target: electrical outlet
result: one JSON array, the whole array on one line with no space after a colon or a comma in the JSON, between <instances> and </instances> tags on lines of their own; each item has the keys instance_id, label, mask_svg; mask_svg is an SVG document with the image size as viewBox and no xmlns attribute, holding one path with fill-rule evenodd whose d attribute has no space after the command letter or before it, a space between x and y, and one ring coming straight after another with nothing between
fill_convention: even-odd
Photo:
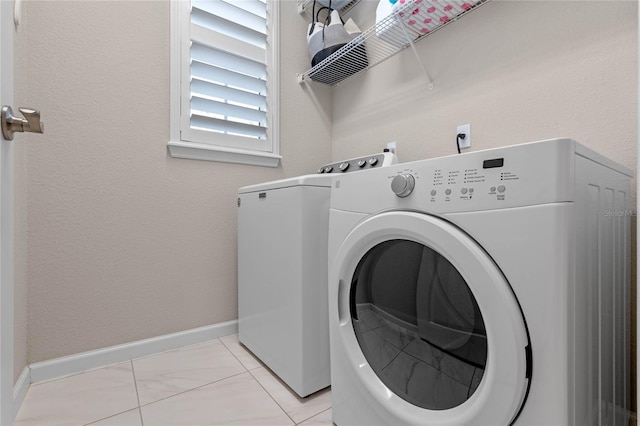
<instances>
[{"instance_id":1,"label":"electrical outlet","mask_svg":"<svg viewBox=\"0 0 640 426\"><path fill-rule=\"evenodd\" d=\"M470 131L470 124L464 124L466 125L461 125L457 127L457 131L456 136L460 134L464 134L465 135L464 139L460 138L457 142L458 142L461 149L465 148L469 148L471 146Z\"/></svg>"},{"instance_id":2,"label":"electrical outlet","mask_svg":"<svg viewBox=\"0 0 640 426\"><path fill-rule=\"evenodd\" d=\"M390 152L397 155L396 149L397 150L396 142L389 142L386 147L389 151Z\"/></svg>"}]
</instances>

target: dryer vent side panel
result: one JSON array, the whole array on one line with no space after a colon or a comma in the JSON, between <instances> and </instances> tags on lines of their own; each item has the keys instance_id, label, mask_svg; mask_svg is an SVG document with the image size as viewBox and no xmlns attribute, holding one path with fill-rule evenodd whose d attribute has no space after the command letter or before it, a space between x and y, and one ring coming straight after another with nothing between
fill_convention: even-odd
<instances>
[{"instance_id":1,"label":"dryer vent side panel","mask_svg":"<svg viewBox=\"0 0 640 426\"><path fill-rule=\"evenodd\" d=\"M630 278L630 186L629 177L581 156L576 156L575 227L575 285L572 290L574 303L573 340L573 369L574 425L590 424L627 425L629 417L630 389Z\"/></svg>"}]
</instances>

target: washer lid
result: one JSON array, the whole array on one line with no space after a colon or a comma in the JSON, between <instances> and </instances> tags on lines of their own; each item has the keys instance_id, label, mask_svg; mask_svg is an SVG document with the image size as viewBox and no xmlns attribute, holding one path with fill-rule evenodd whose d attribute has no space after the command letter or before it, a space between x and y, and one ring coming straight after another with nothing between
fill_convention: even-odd
<instances>
[{"instance_id":1,"label":"washer lid","mask_svg":"<svg viewBox=\"0 0 640 426\"><path fill-rule=\"evenodd\" d=\"M280 189L292 187L302 186L325 187L329 188L331 187L334 176L329 174L325 175L319 175L316 174L312 175L305 175L279 180L266 182L239 188L238 194L242 194L276 189Z\"/></svg>"},{"instance_id":2,"label":"washer lid","mask_svg":"<svg viewBox=\"0 0 640 426\"><path fill-rule=\"evenodd\" d=\"M360 224L347 237L337 253L338 305L339 326L337 331L350 357L349 362L369 394L374 395L376 405L383 407L394 421L410 424L467 425L505 425L513 422L524 403L530 380L530 350L525 321L510 285L488 254L467 234L444 220L424 214L409 212L388 212L371 217Z\"/></svg>"}]
</instances>

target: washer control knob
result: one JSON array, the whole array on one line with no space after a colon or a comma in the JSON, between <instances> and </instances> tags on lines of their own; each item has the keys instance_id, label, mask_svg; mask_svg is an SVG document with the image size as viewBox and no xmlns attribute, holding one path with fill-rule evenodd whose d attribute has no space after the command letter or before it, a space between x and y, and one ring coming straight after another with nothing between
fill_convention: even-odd
<instances>
[{"instance_id":1,"label":"washer control knob","mask_svg":"<svg viewBox=\"0 0 640 426\"><path fill-rule=\"evenodd\" d=\"M325 173L331 173L333 169L333 167L332 166L328 166L326 167L325 168Z\"/></svg>"},{"instance_id":2,"label":"washer control knob","mask_svg":"<svg viewBox=\"0 0 640 426\"><path fill-rule=\"evenodd\" d=\"M346 172L350 165L348 162L344 162L340 164L339 168L341 172Z\"/></svg>"},{"instance_id":3,"label":"washer control knob","mask_svg":"<svg viewBox=\"0 0 640 426\"><path fill-rule=\"evenodd\" d=\"M357 164L359 168L363 168L366 164L367 163L366 160L362 159L358 161Z\"/></svg>"},{"instance_id":4,"label":"washer control knob","mask_svg":"<svg viewBox=\"0 0 640 426\"><path fill-rule=\"evenodd\" d=\"M371 157L368 161L368 162L372 168L374 166L378 163L378 159L376 157Z\"/></svg>"},{"instance_id":5,"label":"washer control knob","mask_svg":"<svg viewBox=\"0 0 640 426\"><path fill-rule=\"evenodd\" d=\"M407 173L395 176L392 181L391 186L392 191L399 197L404 198L411 194L414 189L415 185L415 180L412 174Z\"/></svg>"},{"instance_id":6,"label":"washer control knob","mask_svg":"<svg viewBox=\"0 0 640 426\"><path fill-rule=\"evenodd\" d=\"M321 174L325 172L324 167L321 167L318 171L317 173Z\"/></svg>"}]
</instances>

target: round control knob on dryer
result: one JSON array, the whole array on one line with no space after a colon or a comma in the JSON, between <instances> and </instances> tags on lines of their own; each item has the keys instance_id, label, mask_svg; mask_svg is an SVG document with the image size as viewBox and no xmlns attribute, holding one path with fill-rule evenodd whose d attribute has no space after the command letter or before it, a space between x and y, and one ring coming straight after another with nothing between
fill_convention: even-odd
<instances>
[{"instance_id":1,"label":"round control knob on dryer","mask_svg":"<svg viewBox=\"0 0 640 426\"><path fill-rule=\"evenodd\" d=\"M341 172L345 172L349 167L350 164L348 162L344 162L340 164L339 168Z\"/></svg>"},{"instance_id":2,"label":"round control knob on dryer","mask_svg":"<svg viewBox=\"0 0 640 426\"><path fill-rule=\"evenodd\" d=\"M391 188L394 193L399 197L404 198L411 194L414 189L415 185L415 181L414 176L408 173L406 174L401 174L394 177L391 184Z\"/></svg>"}]
</instances>

